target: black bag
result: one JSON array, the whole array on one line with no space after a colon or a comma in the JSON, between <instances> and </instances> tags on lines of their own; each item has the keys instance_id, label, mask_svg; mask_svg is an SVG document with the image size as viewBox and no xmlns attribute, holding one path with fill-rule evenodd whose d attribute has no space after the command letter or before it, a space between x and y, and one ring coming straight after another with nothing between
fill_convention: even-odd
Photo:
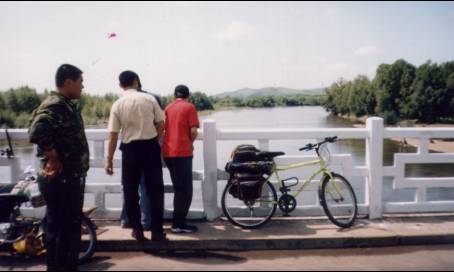
<instances>
[{"instance_id":1,"label":"black bag","mask_svg":"<svg viewBox=\"0 0 454 272\"><path fill-rule=\"evenodd\" d=\"M237 172L246 173L258 173L262 172L265 174L269 173L270 174L274 165L272 158L264 157L259 149L252 145L240 145L232 152L231 157L231 161L227 163L225 168L226 172L231 173Z\"/></svg>"},{"instance_id":2,"label":"black bag","mask_svg":"<svg viewBox=\"0 0 454 272\"><path fill-rule=\"evenodd\" d=\"M12 201L9 197L1 197L0 195L0 223L4 223L9 221L11 213L13 212L16 205L16 202ZM7 194L11 192L14 186L14 184L8 184L10 185L0 186L0 194Z\"/></svg>"},{"instance_id":3,"label":"black bag","mask_svg":"<svg viewBox=\"0 0 454 272\"><path fill-rule=\"evenodd\" d=\"M233 163L237 163L253 161L258 161L259 159L258 153L261 152L255 146L251 145L241 145L237 147L236 147L234 151L232 152L231 157L231 162Z\"/></svg>"},{"instance_id":4,"label":"black bag","mask_svg":"<svg viewBox=\"0 0 454 272\"><path fill-rule=\"evenodd\" d=\"M1 206L0 213L0 223L4 223L9 222L10 218L11 215L14 210L16 203L2 199L0 199L0 208Z\"/></svg>"},{"instance_id":5,"label":"black bag","mask_svg":"<svg viewBox=\"0 0 454 272\"><path fill-rule=\"evenodd\" d=\"M274 164L273 162L263 161L250 161L252 162L234 163L229 163L226 167L226 171L230 173L244 173L255 174L259 175L259 174L263 175L264 174L269 175L273 173Z\"/></svg>"},{"instance_id":6,"label":"black bag","mask_svg":"<svg viewBox=\"0 0 454 272\"><path fill-rule=\"evenodd\" d=\"M228 192L234 197L244 201L251 201L256 200L261 197L262 188L267 179L263 176L272 174L274 169L274 163L272 158L264 157L259 149L252 145L240 145L232 152L231 161L227 163L225 169L230 175L229 184L233 184Z\"/></svg>"},{"instance_id":7,"label":"black bag","mask_svg":"<svg viewBox=\"0 0 454 272\"><path fill-rule=\"evenodd\" d=\"M245 174L237 174L232 177L229 181L232 185L229 192L232 196L239 199L243 201L253 201L258 199L261 197L262 191L263 186L266 181L263 177L259 175Z\"/></svg>"}]
</instances>

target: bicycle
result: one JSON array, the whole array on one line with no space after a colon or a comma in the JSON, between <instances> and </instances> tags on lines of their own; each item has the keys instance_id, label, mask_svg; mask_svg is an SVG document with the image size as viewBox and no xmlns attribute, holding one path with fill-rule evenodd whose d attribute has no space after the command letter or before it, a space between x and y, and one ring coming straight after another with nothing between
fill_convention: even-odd
<instances>
[{"instance_id":1,"label":"bicycle","mask_svg":"<svg viewBox=\"0 0 454 272\"><path fill-rule=\"evenodd\" d=\"M318 175L323 174L319 188L319 201L330 221L334 224L342 228L350 228L354 223L358 214L357 199L352 186L347 179L339 174L333 172L328 169L330 154L326 144L337 142L337 136L325 138L324 141L314 144L309 144L298 150L303 151L308 151L315 150L318 157L316 161L303 162L286 165L276 165L275 158L284 155L284 152L260 152L260 156L271 158L274 164L272 174L265 176L261 189L260 197L256 199L241 200L231 194L232 186L238 186L238 184L230 183L225 187L222 197L222 207L224 214L231 223L237 226L247 229L255 229L267 223L274 215L278 206L285 216L287 216L296 209L297 205L296 197L301 194ZM295 177L283 180L280 178L279 173L294 169L298 169L318 165L320 167L311 177L304 182L300 189L291 194L291 188L300 184L299 179ZM279 190L282 194L278 200L276 190L270 180L273 175L278 179ZM296 179L296 183L290 184L288 182Z\"/></svg>"}]
</instances>

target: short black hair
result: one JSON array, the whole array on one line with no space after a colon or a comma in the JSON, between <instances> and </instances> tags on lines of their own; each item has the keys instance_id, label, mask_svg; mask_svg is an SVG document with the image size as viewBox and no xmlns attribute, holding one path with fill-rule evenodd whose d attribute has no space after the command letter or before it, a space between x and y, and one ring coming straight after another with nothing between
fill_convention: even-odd
<instances>
[{"instance_id":1,"label":"short black hair","mask_svg":"<svg viewBox=\"0 0 454 272\"><path fill-rule=\"evenodd\" d=\"M57 70L55 78L56 86L59 87L63 87L64 84L66 80L70 79L71 80L76 81L80 78L83 73L79 68L70 64L62 64Z\"/></svg>"},{"instance_id":2,"label":"short black hair","mask_svg":"<svg viewBox=\"0 0 454 272\"><path fill-rule=\"evenodd\" d=\"M176 98L181 98L186 99L190 96L190 92L188 87L184 85L178 85L175 89L175 90L174 94Z\"/></svg>"},{"instance_id":3,"label":"short black hair","mask_svg":"<svg viewBox=\"0 0 454 272\"><path fill-rule=\"evenodd\" d=\"M140 80L138 74L132 71L128 70L123 72L119 75L119 79L121 87L125 88L126 87L132 86L134 82L134 80L137 80L139 84L140 85Z\"/></svg>"}]
</instances>

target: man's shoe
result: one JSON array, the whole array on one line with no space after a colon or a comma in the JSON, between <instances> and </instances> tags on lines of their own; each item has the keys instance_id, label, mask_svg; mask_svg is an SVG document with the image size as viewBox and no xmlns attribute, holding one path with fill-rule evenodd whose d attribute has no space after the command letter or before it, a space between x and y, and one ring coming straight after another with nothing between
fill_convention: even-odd
<instances>
[{"instance_id":1,"label":"man's shoe","mask_svg":"<svg viewBox=\"0 0 454 272\"><path fill-rule=\"evenodd\" d=\"M143 231L133 230L131 236L138 242L145 242L150 241L146 238L145 237Z\"/></svg>"},{"instance_id":2,"label":"man's shoe","mask_svg":"<svg viewBox=\"0 0 454 272\"><path fill-rule=\"evenodd\" d=\"M144 232L145 231L151 231L152 230L151 226L149 226L143 225Z\"/></svg>"},{"instance_id":3,"label":"man's shoe","mask_svg":"<svg viewBox=\"0 0 454 272\"><path fill-rule=\"evenodd\" d=\"M121 224L121 228L124 229L132 229L132 226L128 223L122 221Z\"/></svg>"},{"instance_id":4,"label":"man's shoe","mask_svg":"<svg viewBox=\"0 0 454 272\"><path fill-rule=\"evenodd\" d=\"M185 224L181 226L172 226L171 231L175 234L189 234L198 232L198 228L196 226L192 226Z\"/></svg>"},{"instance_id":5,"label":"man's shoe","mask_svg":"<svg viewBox=\"0 0 454 272\"><path fill-rule=\"evenodd\" d=\"M169 241L166 234L164 233L160 233L162 234L152 234L152 242L165 242Z\"/></svg>"}]
</instances>

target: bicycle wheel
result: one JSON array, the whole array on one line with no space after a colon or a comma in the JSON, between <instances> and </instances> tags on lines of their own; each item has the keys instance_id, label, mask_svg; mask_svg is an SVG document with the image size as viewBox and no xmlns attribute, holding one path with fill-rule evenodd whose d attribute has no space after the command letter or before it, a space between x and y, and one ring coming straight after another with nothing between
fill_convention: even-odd
<instances>
[{"instance_id":1,"label":"bicycle wheel","mask_svg":"<svg viewBox=\"0 0 454 272\"><path fill-rule=\"evenodd\" d=\"M356 220L358 209L356 196L352 187L346 178L338 174L333 174L334 181L329 175L325 175L322 181L322 185L319 194L321 204L326 214L332 223L343 228L348 228L352 226Z\"/></svg>"},{"instance_id":2,"label":"bicycle wheel","mask_svg":"<svg viewBox=\"0 0 454 272\"><path fill-rule=\"evenodd\" d=\"M275 188L270 182L266 182L263 186L260 198L254 201L243 201L231 195L229 192L233 184L228 184L224 190L222 198L222 207L224 214L231 223L245 229L254 229L263 225L272 218L276 211L277 205L277 194Z\"/></svg>"},{"instance_id":3,"label":"bicycle wheel","mask_svg":"<svg viewBox=\"0 0 454 272\"><path fill-rule=\"evenodd\" d=\"M97 236L95 228L91 220L85 216L83 216L81 222L82 232L82 236L81 251L79 257L79 264L83 264L90 260L93 256L96 250L97 242Z\"/></svg>"}]
</instances>

